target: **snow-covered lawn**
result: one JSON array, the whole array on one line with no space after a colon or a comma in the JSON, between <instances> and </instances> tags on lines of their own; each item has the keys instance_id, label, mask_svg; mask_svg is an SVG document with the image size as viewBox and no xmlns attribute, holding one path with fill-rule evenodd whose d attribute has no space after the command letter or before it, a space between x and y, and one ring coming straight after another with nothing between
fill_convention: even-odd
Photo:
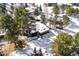
<instances>
[{"instance_id":1,"label":"snow-covered lawn","mask_svg":"<svg viewBox=\"0 0 79 59\"><path fill-rule=\"evenodd\" d=\"M18 52L14 52L10 54L10 56L14 56L18 55L21 56L19 55L23 56L27 56L32 55L30 54L34 51L33 50L35 46L38 51L40 47L41 48L43 53L45 53L46 50L48 54L48 55L52 55L51 48L52 40L50 38L53 36L55 36L55 34L53 34L49 32L50 33L48 33L44 35L42 35L42 38L37 38L36 40L32 40L29 44L29 47L27 48L25 48L21 50L15 50ZM32 39L32 38L31 37L31 39Z\"/></svg>"}]
</instances>

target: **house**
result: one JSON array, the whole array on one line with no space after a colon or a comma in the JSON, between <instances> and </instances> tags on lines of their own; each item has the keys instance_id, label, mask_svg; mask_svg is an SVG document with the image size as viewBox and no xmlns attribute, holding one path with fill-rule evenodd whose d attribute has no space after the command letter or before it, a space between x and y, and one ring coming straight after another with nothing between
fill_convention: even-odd
<instances>
[{"instance_id":1,"label":"house","mask_svg":"<svg viewBox=\"0 0 79 59\"><path fill-rule=\"evenodd\" d=\"M37 31L41 34L49 31L49 28L45 26L45 25L40 22L36 22L36 31Z\"/></svg>"}]
</instances>

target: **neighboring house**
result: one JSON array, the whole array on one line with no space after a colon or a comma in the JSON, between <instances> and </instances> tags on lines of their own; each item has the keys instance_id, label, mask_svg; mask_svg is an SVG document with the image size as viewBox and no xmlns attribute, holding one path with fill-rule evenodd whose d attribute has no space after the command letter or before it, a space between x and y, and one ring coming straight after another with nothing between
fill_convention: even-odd
<instances>
[{"instance_id":1,"label":"neighboring house","mask_svg":"<svg viewBox=\"0 0 79 59\"><path fill-rule=\"evenodd\" d=\"M41 34L45 32L49 31L49 28L45 26L45 25L40 22L36 21L37 22L31 22L31 25L29 26L30 28L30 34L36 34L37 36L38 33Z\"/></svg>"}]
</instances>

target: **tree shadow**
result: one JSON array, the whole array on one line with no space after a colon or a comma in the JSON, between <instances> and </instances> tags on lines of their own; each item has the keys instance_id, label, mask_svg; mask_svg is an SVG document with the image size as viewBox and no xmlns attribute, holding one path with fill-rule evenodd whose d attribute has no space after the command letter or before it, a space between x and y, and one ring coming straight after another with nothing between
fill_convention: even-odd
<instances>
[{"instance_id":1,"label":"tree shadow","mask_svg":"<svg viewBox=\"0 0 79 59\"><path fill-rule=\"evenodd\" d=\"M75 23L71 21L71 25L68 27L73 29L74 28L79 28L79 26L75 24Z\"/></svg>"}]
</instances>

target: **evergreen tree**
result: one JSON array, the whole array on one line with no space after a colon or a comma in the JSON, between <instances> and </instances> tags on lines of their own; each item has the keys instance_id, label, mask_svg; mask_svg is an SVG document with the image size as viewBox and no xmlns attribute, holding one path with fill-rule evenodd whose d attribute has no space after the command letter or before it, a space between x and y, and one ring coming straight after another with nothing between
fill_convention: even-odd
<instances>
[{"instance_id":1,"label":"evergreen tree","mask_svg":"<svg viewBox=\"0 0 79 59\"><path fill-rule=\"evenodd\" d=\"M79 12L78 8L76 8L75 11L76 14L78 14Z\"/></svg>"},{"instance_id":2,"label":"evergreen tree","mask_svg":"<svg viewBox=\"0 0 79 59\"><path fill-rule=\"evenodd\" d=\"M75 9L74 8L70 8L72 9L72 13L75 13Z\"/></svg>"},{"instance_id":3,"label":"evergreen tree","mask_svg":"<svg viewBox=\"0 0 79 59\"><path fill-rule=\"evenodd\" d=\"M58 56L59 55L67 56L71 55L72 51L73 52L76 45L72 36L67 34L68 33L59 33L55 40L54 41L52 45L52 48L53 54Z\"/></svg>"},{"instance_id":4,"label":"evergreen tree","mask_svg":"<svg viewBox=\"0 0 79 59\"><path fill-rule=\"evenodd\" d=\"M13 14L7 14L7 13L1 16L1 20L2 26L3 29L7 30L7 32L5 36L5 38L12 42L16 43L16 41L18 38L17 39L18 35L23 35L24 31L24 30L28 28L28 21L27 10L26 10L21 7L16 7L18 8L15 8L14 18L12 15Z\"/></svg>"},{"instance_id":5,"label":"evergreen tree","mask_svg":"<svg viewBox=\"0 0 79 59\"><path fill-rule=\"evenodd\" d=\"M40 11L42 11L42 8L40 4Z\"/></svg>"},{"instance_id":6,"label":"evergreen tree","mask_svg":"<svg viewBox=\"0 0 79 59\"><path fill-rule=\"evenodd\" d=\"M59 8L57 4L55 4L53 8L53 12L55 15L59 14Z\"/></svg>"},{"instance_id":7,"label":"evergreen tree","mask_svg":"<svg viewBox=\"0 0 79 59\"><path fill-rule=\"evenodd\" d=\"M50 22L52 26L52 30L53 28L55 31L56 27L56 18L53 18L52 22L51 20Z\"/></svg>"},{"instance_id":8,"label":"evergreen tree","mask_svg":"<svg viewBox=\"0 0 79 59\"><path fill-rule=\"evenodd\" d=\"M63 23L64 25L68 25L69 23L69 19L65 14L63 17Z\"/></svg>"},{"instance_id":9,"label":"evergreen tree","mask_svg":"<svg viewBox=\"0 0 79 59\"><path fill-rule=\"evenodd\" d=\"M28 9L27 11L24 7L18 6L20 7L15 8L15 14L13 15L15 15L14 19L15 19L17 24L19 24L15 27L18 27L19 31L17 32L21 35L23 35L23 34L26 28L27 30L28 28L28 21L29 23L28 16Z\"/></svg>"},{"instance_id":10,"label":"evergreen tree","mask_svg":"<svg viewBox=\"0 0 79 59\"><path fill-rule=\"evenodd\" d=\"M75 42L76 46L74 52L75 50L75 54L79 54L79 32L77 32L75 36Z\"/></svg>"},{"instance_id":11,"label":"evergreen tree","mask_svg":"<svg viewBox=\"0 0 79 59\"><path fill-rule=\"evenodd\" d=\"M5 37L5 40L6 38L9 42L13 42L16 41L16 36L15 38L18 28L16 28L17 23L16 25L11 15L7 14L4 14L4 16L3 14L1 18L2 28L6 30L5 31L7 30Z\"/></svg>"},{"instance_id":12,"label":"evergreen tree","mask_svg":"<svg viewBox=\"0 0 79 59\"><path fill-rule=\"evenodd\" d=\"M70 16L72 15L72 8L71 7L67 7L66 12L67 15Z\"/></svg>"},{"instance_id":13,"label":"evergreen tree","mask_svg":"<svg viewBox=\"0 0 79 59\"><path fill-rule=\"evenodd\" d=\"M38 16L40 14L38 8L39 7L37 7L34 12L35 15Z\"/></svg>"},{"instance_id":14,"label":"evergreen tree","mask_svg":"<svg viewBox=\"0 0 79 59\"><path fill-rule=\"evenodd\" d=\"M45 15L41 15L41 22L44 24L46 24L46 20Z\"/></svg>"},{"instance_id":15,"label":"evergreen tree","mask_svg":"<svg viewBox=\"0 0 79 59\"><path fill-rule=\"evenodd\" d=\"M76 32L75 39L76 45L79 45L79 31L77 34Z\"/></svg>"},{"instance_id":16,"label":"evergreen tree","mask_svg":"<svg viewBox=\"0 0 79 59\"><path fill-rule=\"evenodd\" d=\"M38 52L39 56L43 56L43 54L41 50L41 47L39 50L39 54Z\"/></svg>"},{"instance_id":17,"label":"evergreen tree","mask_svg":"<svg viewBox=\"0 0 79 59\"><path fill-rule=\"evenodd\" d=\"M4 3L0 3L0 14L2 14L6 13L6 4Z\"/></svg>"},{"instance_id":18,"label":"evergreen tree","mask_svg":"<svg viewBox=\"0 0 79 59\"><path fill-rule=\"evenodd\" d=\"M60 7L62 12L63 13L65 9L65 5L63 3Z\"/></svg>"},{"instance_id":19,"label":"evergreen tree","mask_svg":"<svg viewBox=\"0 0 79 59\"><path fill-rule=\"evenodd\" d=\"M37 56L37 51L35 47L34 46L34 51L33 52L34 56Z\"/></svg>"}]
</instances>

